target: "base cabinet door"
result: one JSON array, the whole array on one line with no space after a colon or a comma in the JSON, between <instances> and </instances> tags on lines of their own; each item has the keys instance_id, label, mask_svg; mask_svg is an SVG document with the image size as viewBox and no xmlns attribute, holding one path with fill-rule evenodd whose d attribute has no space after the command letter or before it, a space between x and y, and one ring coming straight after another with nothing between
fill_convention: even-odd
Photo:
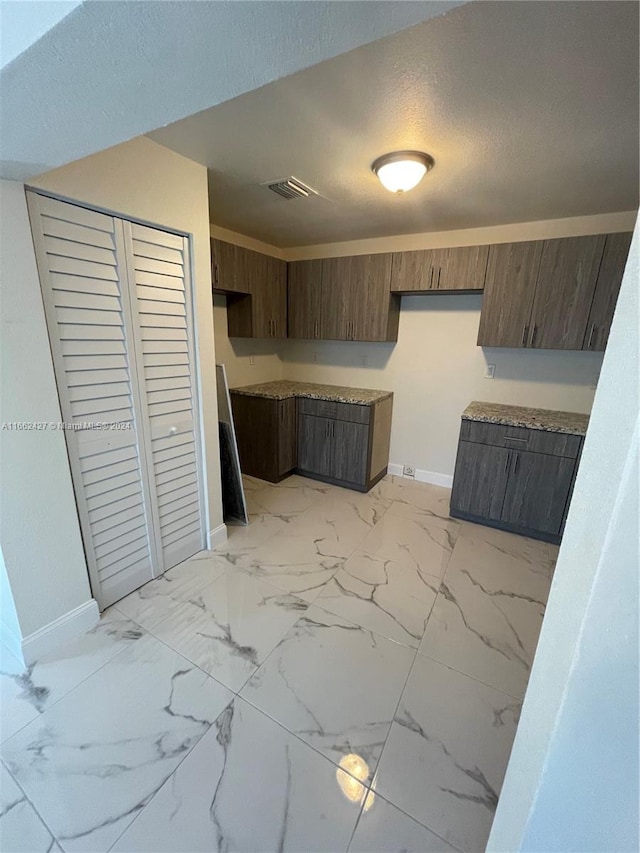
<instances>
[{"instance_id":1,"label":"base cabinet door","mask_svg":"<svg viewBox=\"0 0 640 853\"><path fill-rule=\"evenodd\" d=\"M555 535L561 532L566 506L570 495L576 460L546 454L523 451L511 451L510 473L503 506L502 521L524 528Z\"/></svg>"},{"instance_id":2,"label":"base cabinet door","mask_svg":"<svg viewBox=\"0 0 640 853\"><path fill-rule=\"evenodd\" d=\"M278 431L279 459L278 473L281 477L295 468L297 464L297 399L293 397L288 399L277 401L278 415Z\"/></svg>"},{"instance_id":3,"label":"base cabinet door","mask_svg":"<svg viewBox=\"0 0 640 853\"><path fill-rule=\"evenodd\" d=\"M497 521L501 520L512 453L510 449L459 441L451 500L451 509L463 513Z\"/></svg>"},{"instance_id":4,"label":"base cabinet door","mask_svg":"<svg viewBox=\"0 0 640 853\"><path fill-rule=\"evenodd\" d=\"M302 414L299 416L298 433L298 468L303 471L311 472L321 476L328 477L333 476L331 464L330 441L331 427L334 422L332 419Z\"/></svg>"},{"instance_id":5,"label":"base cabinet door","mask_svg":"<svg viewBox=\"0 0 640 853\"><path fill-rule=\"evenodd\" d=\"M369 440L369 425L337 420L332 422L330 437L330 476L346 482L362 485L366 484Z\"/></svg>"}]
</instances>

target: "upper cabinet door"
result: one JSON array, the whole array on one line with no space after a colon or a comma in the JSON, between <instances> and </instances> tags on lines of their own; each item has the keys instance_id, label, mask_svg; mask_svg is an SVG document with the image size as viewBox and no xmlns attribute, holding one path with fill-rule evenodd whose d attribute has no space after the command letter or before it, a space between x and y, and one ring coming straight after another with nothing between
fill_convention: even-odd
<instances>
[{"instance_id":1,"label":"upper cabinet door","mask_svg":"<svg viewBox=\"0 0 640 853\"><path fill-rule=\"evenodd\" d=\"M632 237L632 233L607 234L605 246L582 348L586 350L596 350L603 351L607 343L612 319L630 247Z\"/></svg>"},{"instance_id":2,"label":"upper cabinet door","mask_svg":"<svg viewBox=\"0 0 640 853\"><path fill-rule=\"evenodd\" d=\"M389 253L358 256L352 259L351 271L349 316L350 324L350 340L367 341L385 341L389 339L390 329L390 306L391 300L390 287L392 255Z\"/></svg>"},{"instance_id":3,"label":"upper cabinet door","mask_svg":"<svg viewBox=\"0 0 640 853\"><path fill-rule=\"evenodd\" d=\"M248 284L244 281L241 273L242 267L242 254L245 250L231 244L213 238L211 242L212 262L212 273L213 289L217 291L248 294Z\"/></svg>"},{"instance_id":4,"label":"upper cabinet door","mask_svg":"<svg viewBox=\"0 0 640 853\"><path fill-rule=\"evenodd\" d=\"M604 248L605 235L598 235L545 241L536 288L527 345L532 348L578 350L582 349L586 328Z\"/></svg>"},{"instance_id":5,"label":"upper cabinet door","mask_svg":"<svg viewBox=\"0 0 640 853\"><path fill-rule=\"evenodd\" d=\"M449 249L446 263L437 279L437 289L445 291L482 291L485 286L485 282L489 252L489 245L454 248Z\"/></svg>"},{"instance_id":6,"label":"upper cabinet door","mask_svg":"<svg viewBox=\"0 0 640 853\"><path fill-rule=\"evenodd\" d=\"M525 347L529 335L530 317L543 247L542 241L491 245L489 252L485 288L477 342L478 346L501 347Z\"/></svg>"},{"instance_id":7,"label":"upper cabinet door","mask_svg":"<svg viewBox=\"0 0 640 853\"><path fill-rule=\"evenodd\" d=\"M351 294L352 289L355 285L353 267L354 258L350 257L322 259L322 287L321 330L322 338L330 340L350 340L351 317L353 300Z\"/></svg>"},{"instance_id":8,"label":"upper cabinet door","mask_svg":"<svg viewBox=\"0 0 640 853\"><path fill-rule=\"evenodd\" d=\"M438 285L446 276L449 253L449 249L435 249L393 253L392 270L390 291L398 293L426 292L439 289Z\"/></svg>"},{"instance_id":9,"label":"upper cabinet door","mask_svg":"<svg viewBox=\"0 0 640 853\"><path fill-rule=\"evenodd\" d=\"M322 260L310 260L306 261L289 262L288 267L288 334L289 338L316 339L321 337L321 310Z\"/></svg>"},{"instance_id":10,"label":"upper cabinet door","mask_svg":"<svg viewBox=\"0 0 640 853\"><path fill-rule=\"evenodd\" d=\"M287 338L287 269L286 262L269 256L264 256L265 275L262 286L266 293L267 314L271 323L270 328L270 336L277 338Z\"/></svg>"}]
</instances>

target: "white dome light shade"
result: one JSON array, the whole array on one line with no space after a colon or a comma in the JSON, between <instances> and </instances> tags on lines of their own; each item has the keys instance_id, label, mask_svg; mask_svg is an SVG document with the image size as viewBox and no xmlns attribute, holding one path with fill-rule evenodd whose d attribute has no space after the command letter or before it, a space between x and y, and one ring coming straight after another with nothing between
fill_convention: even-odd
<instances>
[{"instance_id":1,"label":"white dome light shade","mask_svg":"<svg viewBox=\"0 0 640 853\"><path fill-rule=\"evenodd\" d=\"M392 192L400 194L414 188L434 165L434 160L429 154L413 151L400 151L384 155L372 163L372 170L377 176L385 188Z\"/></svg>"}]
</instances>

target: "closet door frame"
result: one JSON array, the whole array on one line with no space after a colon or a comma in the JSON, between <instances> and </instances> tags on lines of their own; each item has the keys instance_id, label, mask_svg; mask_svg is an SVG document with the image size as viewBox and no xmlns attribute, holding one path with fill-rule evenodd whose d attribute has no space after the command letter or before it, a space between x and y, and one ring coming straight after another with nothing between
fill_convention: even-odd
<instances>
[{"instance_id":1,"label":"closet door frame","mask_svg":"<svg viewBox=\"0 0 640 853\"><path fill-rule=\"evenodd\" d=\"M47 254L41 227L33 227L41 215L38 198L42 197L110 217L114 224L114 235L121 304L125 325L123 329L129 367L132 406L145 514L151 558L152 579L164 573L159 529L152 516L159 518L156 497L151 488L149 461L151 443L146 401L144 405L139 370L145 371L137 354L143 352L138 342L139 326L134 320L132 312L136 302L132 240L125 241L125 226L136 224L180 237L183 241L185 293L185 309L188 325L187 342L190 365L190 388L195 409L193 415L199 504L201 525L200 532L202 547L207 548L208 506L204 479L206 470L203 446L203 414L197 356L197 327L194 306L191 256L193 248L190 235L161 225L130 217L99 207L25 185L25 189L50 349L52 357L54 378L63 424L73 424L73 415L66 387L61 389L59 378L64 374L64 359L58 330L54 324L55 310L53 292L48 282L49 270L42 265ZM66 447L72 479L76 508L92 594L101 611L112 603L104 600L92 535L88 508L84 494L80 500L76 490L83 483L78 443L71 440L68 435L74 429L64 429Z\"/></svg>"}]
</instances>

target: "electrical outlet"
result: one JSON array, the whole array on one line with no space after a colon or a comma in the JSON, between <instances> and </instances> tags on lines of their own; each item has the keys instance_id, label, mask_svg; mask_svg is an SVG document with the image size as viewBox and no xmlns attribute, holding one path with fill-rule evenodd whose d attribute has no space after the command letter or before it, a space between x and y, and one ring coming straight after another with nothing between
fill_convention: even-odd
<instances>
[{"instance_id":1,"label":"electrical outlet","mask_svg":"<svg viewBox=\"0 0 640 853\"><path fill-rule=\"evenodd\" d=\"M255 366L255 357L254 355L250 355L249 360L249 365L251 366Z\"/></svg>"},{"instance_id":2,"label":"electrical outlet","mask_svg":"<svg viewBox=\"0 0 640 853\"><path fill-rule=\"evenodd\" d=\"M411 477L411 478L415 477L415 468L409 465L404 465L403 468L403 475L406 477Z\"/></svg>"},{"instance_id":3,"label":"electrical outlet","mask_svg":"<svg viewBox=\"0 0 640 853\"><path fill-rule=\"evenodd\" d=\"M368 355L369 354L365 353L361 355L361 365L364 367L368 366Z\"/></svg>"},{"instance_id":4,"label":"electrical outlet","mask_svg":"<svg viewBox=\"0 0 640 853\"><path fill-rule=\"evenodd\" d=\"M492 379L495 377L495 373L496 365L490 363L486 365L484 376L485 379Z\"/></svg>"}]
</instances>

